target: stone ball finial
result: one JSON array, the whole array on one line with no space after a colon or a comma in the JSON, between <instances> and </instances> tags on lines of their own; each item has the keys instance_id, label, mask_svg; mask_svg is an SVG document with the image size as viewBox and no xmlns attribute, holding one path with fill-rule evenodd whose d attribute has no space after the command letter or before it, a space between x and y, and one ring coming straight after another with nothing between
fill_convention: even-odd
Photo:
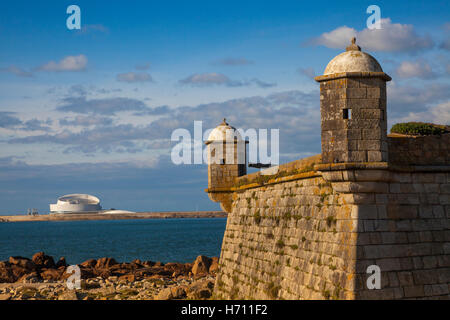
<instances>
[{"instance_id":1,"label":"stone ball finial","mask_svg":"<svg viewBox=\"0 0 450 320\"><path fill-rule=\"evenodd\" d=\"M361 48L357 45L356 44L356 37L352 37L351 41L351 45L347 47L346 46L346 51L361 51Z\"/></svg>"}]
</instances>

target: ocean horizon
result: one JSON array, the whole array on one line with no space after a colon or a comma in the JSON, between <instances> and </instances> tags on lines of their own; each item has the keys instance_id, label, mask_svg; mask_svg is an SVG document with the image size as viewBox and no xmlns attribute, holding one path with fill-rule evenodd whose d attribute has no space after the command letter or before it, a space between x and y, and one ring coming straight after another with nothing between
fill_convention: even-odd
<instances>
[{"instance_id":1,"label":"ocean horizon","mask_svg":"<svg viewBox=\"0 0 450 320\"><path fill-rule=\"evenodd\" d=\"M21 256L31 258L34 253L42 251L51 256L56 260L64 256L68 264L78 264L89 259L97 259L103 257L113 257L119 262L129 262L135 259L155 261L184 263L193 262L198 255L219 256L226 224L226 218L173 218L171 219L144 219L77 221L47 221L0 223L0 261L8 260L10 256Z\"/></svg>"}]
</instances>

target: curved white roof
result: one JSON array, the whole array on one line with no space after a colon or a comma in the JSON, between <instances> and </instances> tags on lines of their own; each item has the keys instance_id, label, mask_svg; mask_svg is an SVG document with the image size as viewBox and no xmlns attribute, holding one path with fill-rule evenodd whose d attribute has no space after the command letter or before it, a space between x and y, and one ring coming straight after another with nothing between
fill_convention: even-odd
<instances>
[{"instance_id":1,"label":"curved white roof","mask_svg":"<svg viewBox=\"0 0 450 320\"><path fill-rule=\"evenodd\" d=\"M226 121L226 119L224 119L222 123L211 131L206 142L206 143L210 143L214 141L225 141L234 142L235 140L239 141L243 141L242 137L239 132L233 127L229 125Z\"/></svg>"},{"instance_id":2,"label":"curved white roof","mask_svg":"<svg viewBox=\"0 0 450 320\"><path fill-rule=\"evenodd\" d=\"M100 200L96 197L91 195L85 194L69 194L58 198L58 202L64 202L74 204L99 204Z\"/></svg>"},{"instance_id":3,"label":"curved white roof","mask_svg":"<svg viewBox=\"0 0 450 320\"><path fill-rule=\"evenodd\" d=\"M352 38L352 44L346 48L346 51L340 54L334 58L330 61L325 69L324 74L325 75L347 72L383 72L382 68L376 59L369 54L361 51L360 47L356 45L356 38Z\"/></svg>"}]
</instances>

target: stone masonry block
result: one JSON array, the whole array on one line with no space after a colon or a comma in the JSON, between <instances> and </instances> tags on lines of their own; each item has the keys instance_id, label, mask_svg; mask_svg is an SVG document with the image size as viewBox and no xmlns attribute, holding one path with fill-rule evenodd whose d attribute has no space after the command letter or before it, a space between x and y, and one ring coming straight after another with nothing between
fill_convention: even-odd
<instances>
[{"instance_id":1,"label":"stone masonry block","mask_svg":"<svg viewBox=\"0 0 450 320\"><path fill-rule=\"evenodd\" d=\"M381 130L380 128L377 128L373 129L362 129L362 138L366 140L370 140L381 139Z\"/></svg>"},{"instance_id":2,"label":"stone masonry block","mask_svg":"<svg viewBox=\"0 0 450 320\"><path fill-rule=\"evenodd\" d=\"M348 160L346 161L353 162L366 162L367 160L367 155L365 151L349 151L348 154Z\"/></svg>"},{"instance_id":3,"label":"stone masonry block","mask_svg":"<svg viewBox=\"0 0 450 320\"><path fill-rule=\"evenodd\" d=\"M404 271L406 272L399 272L397 273L400 285L403 286L413 286L414 284L414 282L412 272L408 271Z\"/></svg>"},{"instance_id":4,"label":"stone masonry block","mask_svg":"<svg viewBox=\"0 0 450 320\"><path fill-rule=\"evenodd\" d=\"M365 150L380 151L381 149L381 141L379 140L358 140L358 149L361 150Z\"/></svg>"},{"instance_id":5,"label":"stone masonry block","mask_svg":"<svg viewBox=\"0 0 450 320\"><path fill-rule=\"evenodd\" d=\"M367 205L361 204L359 205L352 206L351 217L355 219L363 219L361 220L368 219L377 219L378 215L377 205Z\"/></svg>"},{"instance_id":6,"label":"stone masonry block","mask_svg":"<svg viewBox=\"0 0 450 320\"><path fill-rule=\"evenodd\" d=\"M346 94L345 98L355 99L363 99L367 97L367 93L366 88L347 88L346 90Z\"/></svg>"},{"instance_id":7,"label":"stone masonry block","mask_svg":"<svg viewBox=\"0 0 450 320\"><path fill-rule=\"evenodd\" d=\"M419 286L412 286L404 287L404 293L406 298L423 297L425 293L424 292L424 286L422 285L423 286L417 285Z\"/></svg>"},{"instance_id":8,"label":"stone masonry block","mask_svg":"<svg viewBox=\"0 0 450 320\"><path fill-rule=\"evenodd\" d=\"M355 111L363 109L379 109L380 107L380 100L378 99L348 99L347 103L347 107L350 108Z\"/></svg>"},{"instance_id":9,"label":"stone masonry block","mask_svg":"<svg viewBox=\"0 0 450 320\"><path fill-rule=\"evenodd\" d=\"M378 99L382 98L381 92L381 88L377 87L369 88L371 87L367 88L366 87L367 93L367 98L376 99Z\"/></svg>"},{"instance_id":10,"label":"stone masonry block","mask_svg":"<svg viewBox=\"0 0 450 320\"><path fill-rule=\"evenodd\" d=\"M418 210L417 206L413 205L402 205L388 204L387 207L387 216L391 219L413 219L417 218L418 214Z\"/></svg>"},{"instance_id":11,"label":"stone masonry block","mask_svg":"<svg viewBox=\"0 0 450 320\"><path fill-rule=\"evenodd\" d=\"M377 109L361 109L356 111L355 114L355 120L356 118L365 119L382 119L382 118L384 115L383 110Z\"/></svg>"},{"instance_id":12,"label":"stone masonry block","mask_svg":"<svg viewBox=\"0 0 450 320\"><path fill-rule=\"evenodd\" d=\"M364 192L371 193L385 193L389 191L387 183L381 182L373 182L347 182L333 183L332 185L334 190L338 192L351 193L349 192L366 193Z\"/></svg>"},{"instance_id":13,"label":"stone masonry block","mask_svg":"<svg viewBox=\"0 0 450 320\"><path fill-rule=\"evenodd\" d=\"M438 283L439 279L438 275L439 271L439 270L435 269L437 270L416 270L412 272L413 274L414 283L418 285L429 284L433 284Z\"/></svg>"},{"instance_id":14,"label":"stone masonry block","mask_svg":"<svg viewBox=\"0 0 450 320\"><path fill-rule=\"evenodd\" d=\"M368 151L367 153L368 157L368 161L371 162L382 162L384 160L383 157L383 153L380 151Z\"/></svg>"}]
</instances>

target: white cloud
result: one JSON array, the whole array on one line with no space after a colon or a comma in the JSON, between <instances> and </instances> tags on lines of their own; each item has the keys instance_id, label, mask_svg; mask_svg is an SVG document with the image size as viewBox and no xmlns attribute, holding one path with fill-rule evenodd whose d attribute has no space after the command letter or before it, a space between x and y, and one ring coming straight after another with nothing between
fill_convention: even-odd
<instances>
[{"instance_id":1,"label":"white cloud","mask_svg":"<svg viewBox=\"0 0 450 320\"><path fill-rule=\"evenodd\" d=\"M232 80L224 74L218 73L211 73L194 74L186 78L178 81L181 85L201 86L224 85L230 87L239 87L246 86L255 85L261 88L268 88L273 87L277 85L276 83L271 83L260 80L256 78L250 79L252 80L240 81Z\"/></svg>"},{"instance_id":2,"label":"white cloud","mask_svg":"<svg viewBox=\"0 0 450 320\"><path fill-rule=\"evenodd\" d=\"M38 69L42 71L61 72L67 72L80 71L85 70L88 60L86 56L81 54L77 56L68 56L59 61L60 62L51 61L44 65Z\"/></svg>"},{"instance_id":3,"label":"white cloud","mask_svg":"<svg viewBox=\"0 0 450 320\"><path fill-rule=\"evenodd\" d=\"M411 78L415 77L419 78L426 79L434 78L435 76L429 64L422 60L418 60L416 61L406 61L402 62L400 66L396 70L396 74L401 78Z\"/></svg>"},{"instance_id":4,"label":"white cloud","mask_svg":"<svg viewBox=\"0 0 450 320\"><path fill-rule=\"evenodd\" d=\"M33 75L31 72L27 71L13 65L10 66L6 68L0 68L0 72L8 72L20 77L32 77Z\"/></svg>"},{"instance_id":5,"label":"white cloud","mask_svg":"<svg viewBox=\"0 0 450 320\"><path fill-rule=\"evenodd\" d=\"M450 124L450 101L445 102L429 108L425 111L421 112L411 112L406 116L400 119L401 122L417 121L422 122L432 122L432 123L448 125Z\"/></svg>"},{"instance_id":6,"label":"white cloud","mask_svg":"<svg viewBox=\"0 0 450 320\"><path fill-rule=\"evenodd\" d=\"M311 67L305 68L301 68L301 67L297 69L297 72L300 74L312 79L316 76L314 69Z\"/></svg>"},{"instance_id":7,"label":"white cloud","mask_svg":"<svg viewBox=\"0 0 450 320\"><path fill-rule=\"evenodd\" d=\"M357 35L357 31L355 29L343 26L328 32L323 33L320 37L311 40L311 44L322 45L331 48L345 48L350 42L351 38Z\"/></svg>"},{"instance_id":8,"label":"white cloud","mask_svg":"<svg viewBox=\"0 0 450 320\"><path fill-rule=\"evenodd\" d=\"M407 85L403 86L399 86L394 80L387 85L388 110L390 119L395 121L411 113L420 113L425 111L438 104L445 103L450 100L450 85L441 83L433 83L424 85L420 87Z\"/></svg>"},{"instance_id":9,"label":"white cloud","mask_svg":"<svg viewBox=\"0 0 450 320\"><path fill-rule=\"evenodd\" d=\"M187 84L200 86L211 85L218 85L230 83L231 81L228 77L222 74L213 72L213 73L194 74L186 78L179 81L182 84Z\"/></svg>"},{"instance_id":10,"label":"white cloud","mask_svg":"<svg viewBox=\"0 0 450 320\"><path fill-rule=\"evenodd\" d=\"M151 75L145 72L140 73L132 72L127 72L129 73L124 73L118 74L116 78L117 80L118 81L131 83L140 82L153 82Z\"/></svg>"},{"instance_id":11,"label":"white cloud","mask_svg":"<svg viewBox=\"0 0 450 320\"><path fill-rule=\"evenodd\" d=\"M356 36L358 44L366 51L406 52L414 52L425 49L431 48L434 44L429 35L423 36L418 35L412 25L406 24L392 23L390 18L381 19L381 29L375 29L371 30L367 28L361 31L345 26L343 26L329 32L324 33L320 36L309 41L310 44L321 45L331 48L344 48L348 46L352 37Z\"/></svg>"}]
</instances>

